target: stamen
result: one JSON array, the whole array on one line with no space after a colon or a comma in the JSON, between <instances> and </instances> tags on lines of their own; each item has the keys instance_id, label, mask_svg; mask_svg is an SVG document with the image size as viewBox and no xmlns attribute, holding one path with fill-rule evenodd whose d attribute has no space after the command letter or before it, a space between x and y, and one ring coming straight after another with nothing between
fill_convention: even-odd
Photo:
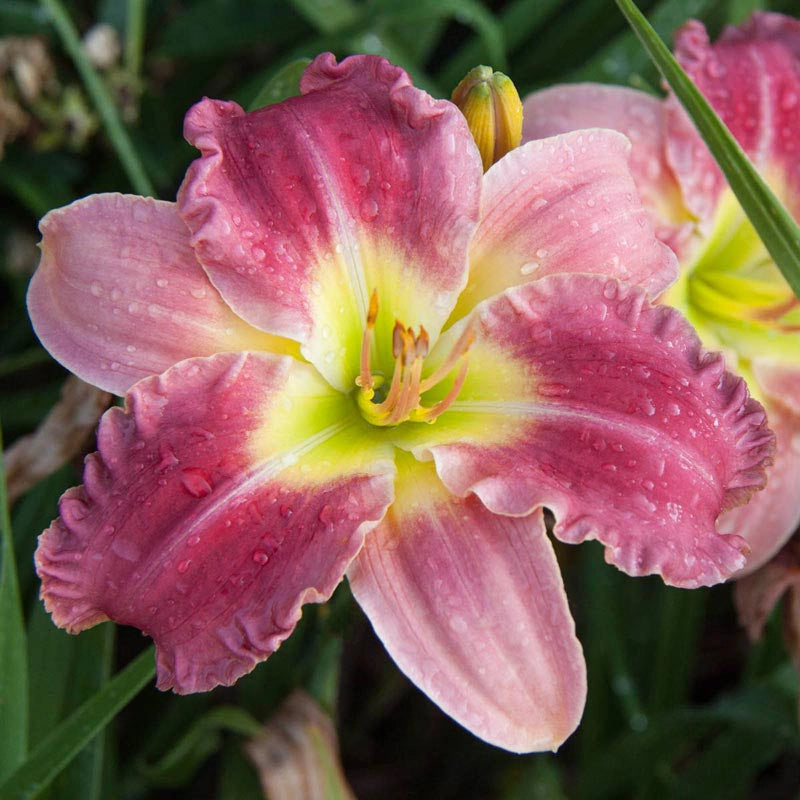
<instances>
[{"instance_id":1,"label":"stamen","mask_svg":"<svg viewBox=\"0 0 800 800\"><path fill-rule=\"evenodd\" d=\"M470 321L449 354L435 370L421 382L420 388L420 392L424 393L444 379L452 370L459 358L469 350L475 338L474 321Z\"/></svg>"},{"instance_id":2,"label":"stamen","mask_svg":"<svg viewBox=\"0 0 800 800\"><path fill-rule=\"evenodd\" d=\"M385 382L381 373L373 376L370 366L371 345L378 312L377 291L373 291L365 328L362 338L360 373L354 382L360 387L357 402L366 419L375 425L390 426L397 425L407 420L432 422L454 402L465 380L468 365L465 356L475 338L473 326L469 325L460 336L453 349L435 371L423 381L421 377L425 357L429 354L430 338L424 326L419 326L419 332L415 334L413 328L404 326L400 321L396 321L392 333L392 354L395 362L390 386L382 401L375 397L376 389L384 390ZM464 360L447 396L431 407L421 406L421 395L447 377L460 360Z\"/></svg>"},{"instance_id":3,"label":"stamen","mask_svg":"<svg viewBox=\"0 0 800 800\"><path fill-rule=\"evenodd\" d=\"M370 355L372 334L376 321L379 307L377 289L375 289L371 296L365 328L362 337L360 364L360 374L355 382L365 391L371 391L373 388L373 380L370 368Z\"/></svg>"},{"instance_id":4,"label":"stamen","mask_svg":"<svg viewBox=\"0 0 800 800\"><path fill-rule=\"evenodd\" d=\"M468 368L468 358L465 357L463 363L449 392L443 399L430 408L426 408L420 405L410 414L410 419L417 421L432 422L452 405L458 396L465 381Z\"/></svg>"}]
</instances>

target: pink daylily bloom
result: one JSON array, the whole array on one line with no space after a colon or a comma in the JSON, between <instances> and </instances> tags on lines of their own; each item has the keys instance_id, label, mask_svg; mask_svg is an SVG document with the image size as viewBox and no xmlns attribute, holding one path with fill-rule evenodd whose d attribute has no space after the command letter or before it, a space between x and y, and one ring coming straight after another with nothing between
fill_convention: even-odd
<instances>
[{"instance_id":1,"label":"pink daylily bloom","mask_svg":"<svg viewBox=\"0 0 800 800\"><path fill-rule=\"evenodd\" d=\"M707 148L674 95L663 100L633 89L578 83L550 88L526 98L523 142L596 126L623 131L632 141L631 167L640 193L660 238L677 252L681 266L681 278L661 299L679 308L695 326L706 346L725 351L728 367L746 378L752 394L764 404L777 437L777 453L766 489L746 505L726 513L719 521L720 532L740 534L752 548L745 572L757 568L778 551L800 521L800 305L747 220ZM691 20L677 34L674 53L794 217L800 220L800 21L775 13L756 13L746 25L727 28L713 45L701 23Z\"/></svg>"},{"instance_id":2,"label":"pink daylily bloom","mask_svg":"<svg viewBox=\"0 0 800 800\"><path fill-rule=\"evenodd\" d=\"M141 628L157 642L158 686L186 693L233 682L271 654L294 629L304 603L326 600L344 575L387 649L410 678L450 715L486 741L519 752L559 747L580 720L586 691L585 666L541 510L548 505L558 517L554 535L572 543L595 537L606 544L608 560L633 575L659 573L672 585L691 586L723 580L744 564L745 541L715 531L715 517L761 488L773 445L763 410L717 355L707 354L680 313L647 301L676 278L675 256L655 236L628 169L629 142L612 130L569 133L515 149L483 175L481 159L457 107L414 89L404 71L379 58L356 55L337 64L330 54L318 57L304 74L301 97L246 115L236 104L203 100L186 115L186 135L203 153L190 168L176 204L120 195L96 195L50 213L43 222L42 261L29 290L29 309L38 334L56 357L84 378L126 396L126 409L112 408L100 422L97 453L87 459L83 485L63 495L59 517L42 536L36 558L45 603L57 624L75 632L108 618Z\"/></svg>"}]
</instances>

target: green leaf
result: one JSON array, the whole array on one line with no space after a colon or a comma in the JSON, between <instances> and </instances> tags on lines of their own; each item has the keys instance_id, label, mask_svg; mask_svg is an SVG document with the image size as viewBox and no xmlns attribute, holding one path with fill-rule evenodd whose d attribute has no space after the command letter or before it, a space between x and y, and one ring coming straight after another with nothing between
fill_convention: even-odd
<instances>
[{"instance_id":1,"label":"green leaf","mask_svg":"<svg viewBox=\"0 0 800 800\"><path fill-rule=\"evenodd\" d=\"M5 800L29 800L37 796L91 740L101 732L119 710L125 706L151 680L155 672L153 647L146 650L108 682L89 700L84 703L64 722L36 746L27 760L0 785L0 796Z\"/></svg>"},{"instance_id":2,"label":"green leaf","mask_svg":"<svg viewBox=\"0 0 800 800\"><path fill-rule=\"evenodd\" d=\"M404 0L384 0L377 7L375 22L412 24L423 29L435 21L443 19L455 19L460 23L471 27L480 37L482 48L494 68L502 70L507 68L506 48L502 26L482 4L471 0L421 0L411 5Z\"/></svg>"},{"instance_id":3,"label":"green leaf","mask_svg":"<svg viewBox=\"0 0 800 800\"><path fill-rule=\"evenodd\" d=\"M506 48L509 52L526 42L535 41L535 34L546 20L559 6L559 0L513 0L502 10L499 21L500 30ZM485 35L481 39L474 38L468 42L446 63L437 79L444 85L454 88L467 72L490 56ZM511 79L517 81L521 78L515 74L510 74Z\"/></svg>"},{"instance_id":4,"label":"green leaf","mask_svg":"<svg viewBox=\"0 0 800 800\"><path fill-rule=\"evenodd\" d=\"M197 719L169 750L156 763L143 767L144 774L156 785L176 787L188 782L203 762L211 755L219 750L222 744L222 732L232 732L249 738L258 735L263 729L261 724L243 709L233 706L218 706Z\"/></svg>"},{"instance_id":5,"label":"green leaf","mask_svg":"<svg viewBox=\"0 0 800 800\"><path fill-rule=\"evenodd\" d=\"M112 667L116 626L104 623L75 637L76 646L71 671L70 689L67 708L70 712L96 694L110 678ZM55 796L64 798L79 797L83 800L102 800L104 759L108 731L103 730L74 758L57 780L55 786Z\"/></svg>"},{"instance_id":6,"label":"green leaf","mask_svg":"<svg viewBox=\"0 0 800 800\"><path fill-rule=\"evenodd\" d=\"M286 99L300 94L299 83L304 71L311 62L310 58L299 58L288 63L277 71L267 82L248 106L248 111L256 110L266 106L281 102Z\"/></svg>"},{"instance_id":7,"label":"green leaf","mask_svg":"<svg viewBox=\"0 0 800 800\"><path fill-rule=\"evenodd\" d=\"M5 475L2 458L2 430L0 430L0 533L2 539L2 563L0 567L0 780L11 772L25 759L28 741L28 688L27 647L7 499Z\"/></svg>"},{"instance_id":8,"label":"green leaf","mask_svg":"<svg viewBox=\"0 0 800 800\"><path fill-rule=\"evenodd\" d=\"M800 228L781 204L750 162L724 124L686 74L639 10L631 0L614 0L693 121L720 167L738 200L772 257L796 295L800 298Z\"/></svg>"},{"instance_id":9,"label":"green leaf","mask_svg":"<svg viewBox=\"0 0 800 800\"><path fill-rule=\"evenodd\" d=\"M632 83L632 77L640 78L645 71L647 79L654 79L655 68L632 30L626 28L610 42L596 51L594 55L568 76L570 81L589 81L623 83ZM667 37L689 18L703 18L718 4L718 0L661 0L648 13L652 26L660 35Z\"/></svg>"},{"instance_id":10,"label":"green leaf","mask_svg":"<svg viewBox=\"0 0 800 800\"><path fill-rule=\"evenodd\" d=\"M357 21L360 14L359 7L351 0L291 0L291 5L313 26L321 33L329 35L337 33L350 26Z\"/></svg>"}]
</instances>

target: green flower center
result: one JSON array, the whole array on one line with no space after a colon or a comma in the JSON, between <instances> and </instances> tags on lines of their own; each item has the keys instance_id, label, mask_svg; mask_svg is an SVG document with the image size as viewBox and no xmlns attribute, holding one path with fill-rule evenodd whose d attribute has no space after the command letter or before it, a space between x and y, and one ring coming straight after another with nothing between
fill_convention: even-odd
<instances>
[{"instance_id":1,"label":"green flower center","mask_svg":"<svg viewBox=\"0 0 800 800\"><path fill-rule=\"evenodd\" d=\"M710 348L722 348L738 357L738 364L730 364L747 377L752 358L768 354L800 364L800 303L785 280L731 192L727 190L719 204L712 233L682 272L678 282L661 297L663 301L680 309L695 326L705 345Z\"/></svg>"}]
</instances>

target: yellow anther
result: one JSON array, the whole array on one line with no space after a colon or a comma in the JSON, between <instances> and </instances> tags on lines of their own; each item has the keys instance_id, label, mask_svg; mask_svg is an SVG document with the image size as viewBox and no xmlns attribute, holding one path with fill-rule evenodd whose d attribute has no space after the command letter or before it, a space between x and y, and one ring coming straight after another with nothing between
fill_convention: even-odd
<instances>
[{"instance_id":1,"label":"yellow anther","mask_svg":"<svg viewBox=\"0 0 800 800\"><path fill-rule=\"evenodd\" d=\"M451 96L452 102L457 105L464 115L482 158L484 171L488 170L491 165L520 144L522 136L522 126L523 112L520 97L511 79L487 66L478 66L471 70L456 87Z\"/></svg>"},{"instance_id":2,"label":"yellow anther","mask_svg":"<svg viewBox=\"0 0 800 800\"><path fill-rule=\"evenodd\" d=\"M367 325L369 328L373 328L377 318L379 307L377 288L375 289L371 296L367 319Z\"/></svg>"}]
</instances>

